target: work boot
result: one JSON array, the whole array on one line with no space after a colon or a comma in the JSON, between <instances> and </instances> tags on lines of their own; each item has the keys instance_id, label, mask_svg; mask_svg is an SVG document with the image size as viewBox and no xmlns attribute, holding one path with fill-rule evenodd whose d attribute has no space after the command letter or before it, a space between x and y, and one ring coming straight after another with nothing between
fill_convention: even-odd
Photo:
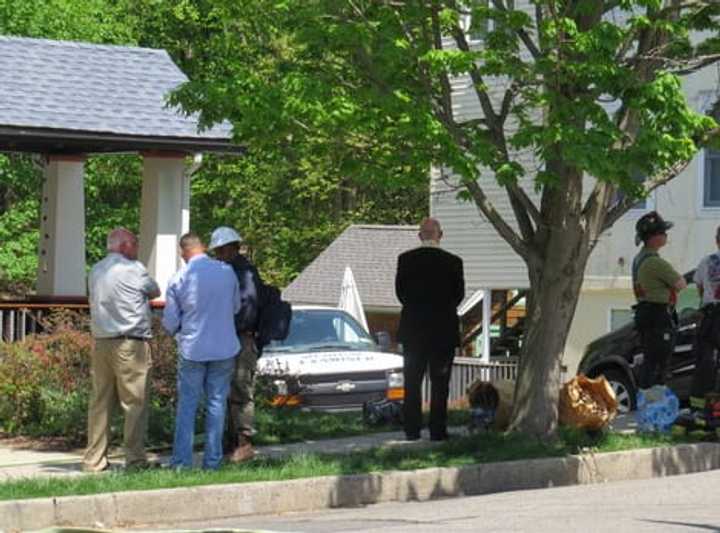
<instances>
[{"instance_id":1,"label":"work boot","mask_svg":"<svg viewBox=\"0 0 720 533\"><path fill-rule=\"evenodd\" d=\"M232 452L228 457L228 461L233 464L238 464L254 458L256 452L253 447L251 442L245 438L241 438L238 445Z\"/></svg>"}]
</instances>

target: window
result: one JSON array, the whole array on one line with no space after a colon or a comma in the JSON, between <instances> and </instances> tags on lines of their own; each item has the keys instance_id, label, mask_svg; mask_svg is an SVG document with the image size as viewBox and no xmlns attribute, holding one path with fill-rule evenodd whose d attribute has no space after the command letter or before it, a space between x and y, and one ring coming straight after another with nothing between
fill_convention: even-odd
<instances>
[{"instance_id":1,"label":"window","mask_svg":"<svg viewBox=\"0 0 720 533\"><path fill-rule=\"evenodd\" d=\"M487 34L497 29L495 20L488 18L473 20L471 13L466 13L460 16L460 25L467 37L469 42L479 42L485 40ZM490 0L480 0L475 3L476 7L483 8L495 8L491 4ZM515 0L505 0L504 4L506 9L510 11L515 9Z\"/></svg>"},{"instance_id":2,"label":"window","mask_svg":"<svg viewBox=\"0 0 720 533\"><path fill-rule=\"evenodd\" d=\"M645 198L638 200L638 202L631 207L631 210L647 210L649 207L649 200L647 196ZM644 174L638 172L633 174L633 180L637 183L643 183L646 178ZM623 191L617 190L614 203L618 203L622 201L626 196Z\"/></svg>"},{"instance_id":3,"label":"window","mask_svg":"<svg viewBox=\"0 0 720 533\"><path fill-rule=\"evenodd\" d=\"M704 179L703 186L702 207L716 208L720 206L720 150L712 149L705 149Z\"/></svg>"},{"instance_id":4,"label":"window","mask_svg":"<svg viewBox=\"0 0 720 533\"><path fill-rule=\"evenodd\" d=\"M633 314L632 310L628 309L610 309L610 331L614 331L621 328L633 320Z\"/></svg>"},{"instance_id":5,"label":"window","mask_svg":"<svg viewBox=\"0 0 720 533\"><path fill-rule=\"evenodd\" d=\"M470 43L482 41L490 30L490 20L486 19L480 20L473 20L471 13L467 12L460 16L460 26L465 34L467 39ZM480 2L481 7L488 7L488 0L483 1L485 2Z\"/></svg>"}]
</instances>

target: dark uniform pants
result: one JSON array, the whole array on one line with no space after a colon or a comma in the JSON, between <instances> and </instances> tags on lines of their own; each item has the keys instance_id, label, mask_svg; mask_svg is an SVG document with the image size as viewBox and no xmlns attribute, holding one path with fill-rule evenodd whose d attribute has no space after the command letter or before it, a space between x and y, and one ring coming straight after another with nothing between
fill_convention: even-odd
<instances>
[{"instance_id":1,"label":"dark uniform pants","mask_svg":"<svg viewBox=\"0 0 720 533\"><path fill-rule=\"evenodd\" d=\"M256 377L258 353L254 343L249 337L242 337L242 349L236 358L235 369L228 398L228 406L227 429L225 436L224 448L231 450L245 441L249 441L255 433L254 425L255 417L254 390Z\"/></svg>"},{"instance_id":2,"label":"dark uniform pants","mask_svg":"<svg viewBox=\"0 0 720 533\"><path fill-rule=\"evenodd\" d=\"M646 389L658 384L664 385L668 377L670 359L674 351L676 336L676 318L668 305L645 302L640 302L635 309L635 323L641 338L643 349L643 362L639 376L639 388Z\"/></svg>"},{"instance_id":3,"label":"dark uniform pants","mask_svg":"<svg viewBox=\"0 0 720 533\"><path fill-rule=\"evenodd\" d=\"M410 437L419 436L422 425L422 381L429 366L431 388L430 421L429 426L431 437L438 438L444 438L447 434L447 404L449 392L449 383L453 358L452 352L446 354L428 353L421 350L406 352L404 359L404 380L405 394L403 408L405 434Z\"/></svg>"},{"instance_id":4,"label":"dark uniform pants","mask_svg":"<svg viewBox=\"0 0 720 533\"><path fill-rule=\"evenodd\" d=\"M716 350L720 350L720 303L707 305L703 309L703 317L697 334L696 355L696 364L692 383L691 396L703 400L706 394L715 390L717 371L717 361Z\"/></svg>"}]
</instances>

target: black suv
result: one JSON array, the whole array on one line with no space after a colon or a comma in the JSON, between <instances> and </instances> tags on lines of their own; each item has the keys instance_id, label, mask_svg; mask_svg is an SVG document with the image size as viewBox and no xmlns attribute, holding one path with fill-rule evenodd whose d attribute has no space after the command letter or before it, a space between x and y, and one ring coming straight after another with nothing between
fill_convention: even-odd
<instances>
[{"instance_id":1,"label":"black suv","mask_svg":"<svg viewBox=\"0 0 720 533\"><path fill-rule=\"evenodd\" d=\"M630 323L597 339L588 345L578 367L578 372L593 377L603 374L611 384L617 396L620 412L626 412L635 409L638 373L643 356L638 333L633 322ZM695 343L700 314L698 310L700 303L696 285L692 281L693 271L684 275L689 287L681 292L678 304L679 324L677 341L670 365L671 377L668 386L677 394L681 401L688 400L695 364Z\"/></svg>"}]
</instances>

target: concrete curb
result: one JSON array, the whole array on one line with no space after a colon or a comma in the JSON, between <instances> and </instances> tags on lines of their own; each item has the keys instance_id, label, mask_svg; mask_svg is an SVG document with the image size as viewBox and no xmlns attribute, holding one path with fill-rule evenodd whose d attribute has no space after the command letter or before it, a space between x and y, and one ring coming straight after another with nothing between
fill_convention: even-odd
<instances>
[{"instance_id":1,"label":"concrete curb","mask_svg":"<svg viewBox=\"0 0 720 533\"><path fill-rule=\"evenodd\" d=\"M0 530L10 531L39 529L53 526L86 526L119 527L139 524L225 518L235 516L318 510L394 501L424 501L439 498L579 484L588 484L633 479L644 479L720 469L720 443L698 443L665 448L657 448L598 454L482 464L456 468L435 468L412 471L393 471L385 473L323 477L286 481L219 485L151 491L140 491L81 496L0 502Z\"/></svg>"}]
</instances>

